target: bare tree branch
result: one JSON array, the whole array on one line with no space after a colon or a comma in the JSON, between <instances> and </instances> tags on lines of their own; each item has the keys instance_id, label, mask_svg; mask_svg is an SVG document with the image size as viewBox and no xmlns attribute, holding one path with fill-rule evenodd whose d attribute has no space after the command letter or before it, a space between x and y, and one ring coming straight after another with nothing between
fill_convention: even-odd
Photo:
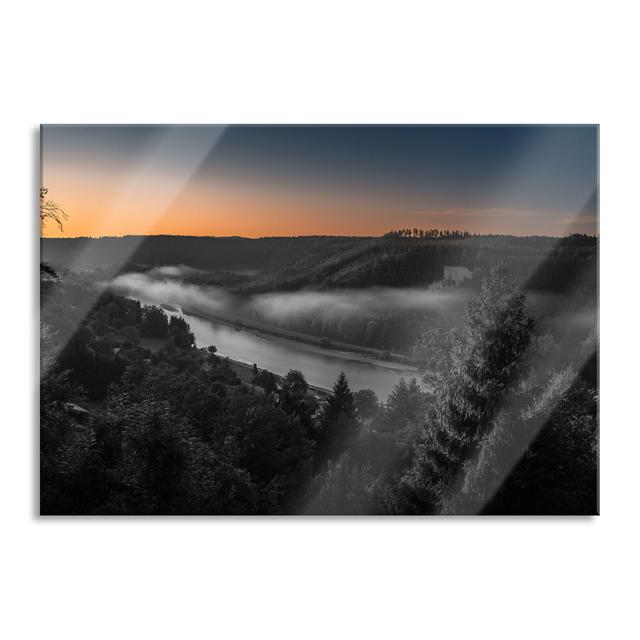
<instances>
[{"instance_id":1,"label":"bare tree branch","mask_svg":"<svg viewBox=\"0 0 640 640\"><path fill-rule=\"evenodd\" d=\"M68 218L67 214L53 201L47 198L48 188L44 187L40 187L40 212L41 232L47 221L51 220L55 222L61 231L63 230L63 220Z\"/></svg>"}]
</instances>

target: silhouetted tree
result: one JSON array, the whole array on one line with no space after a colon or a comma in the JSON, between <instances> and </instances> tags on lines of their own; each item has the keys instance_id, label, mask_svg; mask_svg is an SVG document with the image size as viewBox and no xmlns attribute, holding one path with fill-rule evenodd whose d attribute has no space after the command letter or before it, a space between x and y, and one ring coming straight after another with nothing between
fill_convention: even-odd
<instances>
[{"instance_id":1,"label":"silhouetted tree","mask_svg":"<svg viewBox=\"0 0 640 640\"><path fill-rule=\"evenodd\" d=\"M151 305L145 305L142 310L142 322L140 328L140 335L150 337L163 339L167 338L169 325L167 316L162 308Z\"/></svg>"},{"instance_id":2,"label":"silhouetted tree","mask_svg":"<svg viewBox=\"0 0 640 640\"><path fill-rule=\"evenodd\" d=\"M173 340L175 346L181 349L187 349L192 348L195 344L195 338L187 322L181 317L171 316L168 328L169 335Z\"/></svg>"},{"instance_id":3,"label":"silhouetted tree","mask_svg":"<svg viewBox=\"0 0 640 640\"><path fill-rule=\"evenodd\" d=\"M313 399L308 399L307 395L309 387L304 375L299 370L290 370L285 377L281 388L278 393L278 399L279 405L287 414L297 417L309 435L311 435L312 421L312 416L315 406Z\"/></svg>"},{"instance_id":4,"label":"silhouetted tree","mask_svg":"<svg viewBox=\"0 0 640 640\"><path fill-rule=\"evenodd\" d=\"M63 220L68 217L64 210L58 206L55 202L47 198L48 192L48 188L44 187L40 187L40 215L41 231L43 230L47 221L54 221L62 232L63 229Z\"/></svg>"},{"instance_id":5,"label":"silhouetted tree","mask_svg":"<svg viewBox=\"0 0 640 640\"><path fill-rule=\"evenodd\" d=\"M363 389L354 393L354 405L357 411L358 416L363 420L369 420L377 415L379 411L379 402L376 393L370 389Z\"/></svg>"},{"instance_id":6,"label":"silhouetted tree","mask_svg":"<svg viewBox=\"0 0 640 640\"><path fill-rule=\"evenodd\" d=\"M275 393L278 391L278 380L274 373L267 370L259 370L257 365L253 364L253 376L252 380L253 384L262 387L267 395Z\"/></svg>"},{"instance_id":7,"label":"silhouetted tree","mask_svg":"<svg viewBox=\"0 0 640 640\"><path fill-rule=\"evenodd\" d=\"M387 402L387 409L384 415L383 423L386 428L393 431L402 431L408 429L415 429L424 416L425 400L425 394L423 394L415 378L411 378L408 384L404 377L394 386Z\"/></svg>"},{"instance_id":8,"label":"silhouetted tree","mask_svg":"<svg viewBox=\"0 0 640 640\"><path fill-rule=\"evenodd\" d=\"M219 359L217 355L217 347L214 345L210 345L207 347L207 351L210 355L210 365L215 366L219 363Z\"/></svg>"},{"instance_id":9,"label":"silhouetted tree","mask_svg":"<svg viewBox=\"0 0 640 640\"><path fill-rule=\"evenodd\" d=\"M325 459L332 459L346 450L359 431L359 425L353 395L349 387L345 373L341 371L333 388L332 393L324 404L317 434L317 439L320 463Z\"/></svg>"},{"instance_id":10,"label":"silhouetted tree","mask_svg":"<svg viewBox=\"0 0 640 640\"><path fill-rule=\"evenodd\" d=\"M298 370L290 370L286 375L283 382L283 388L292 396L298 398L304 397L308 390L308 384L302 372Z\"/></svg>"}]
</instances>

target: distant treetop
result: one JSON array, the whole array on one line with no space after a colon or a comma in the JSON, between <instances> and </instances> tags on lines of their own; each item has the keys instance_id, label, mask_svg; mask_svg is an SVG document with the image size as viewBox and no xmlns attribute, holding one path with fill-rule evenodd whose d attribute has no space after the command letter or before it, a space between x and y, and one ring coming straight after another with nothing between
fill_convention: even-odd
<instances>
[{"instance_id":1,"label":"distant treetop","mask_svg":"<svg viewBox=\"0 0 640 640\"><path fill-rule=\"evenodd\" d=\"M407 238L430 239L438 239L440 238L455 239L469 238L472 234L466 231L431 229L420 229L416 228L410 229L404 229L392 230L384 234L382 238Z\"/></svg>"}]
</instances>

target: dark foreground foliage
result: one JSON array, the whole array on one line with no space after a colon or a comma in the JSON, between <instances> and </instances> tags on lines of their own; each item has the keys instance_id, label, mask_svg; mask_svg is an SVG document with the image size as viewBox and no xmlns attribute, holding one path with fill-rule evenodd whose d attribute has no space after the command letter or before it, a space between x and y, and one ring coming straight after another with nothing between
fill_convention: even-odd
<instances>
[{"instance_id":1,"label":"dark foreground foliage","mask_svg":"<svg viewBox=\"0 0 640 640\"><path fill-rule=\"evenodd\" d=\"M229 360L218 357L215 348L198 349L186 320L95 287L72 275L42 279L41 510L43 514L284 514L597 513L597 383L590 358L598 348L593 338L568 347L555 342L562 337L540 333L530 315L525 294L512 288L503 270L495 268L471 305L461 331L439 331L423 337L430 359L424 381L401 380L388 399L378 399L371 390L352 391L343 373L325 399L308 388L303 372L292 370L284 379L256 367L241 379ZM568 361L557 367L557 351L569 352ZM392 236L389 242L405 242L407 238Z\"/></svg>"}]
</instances>

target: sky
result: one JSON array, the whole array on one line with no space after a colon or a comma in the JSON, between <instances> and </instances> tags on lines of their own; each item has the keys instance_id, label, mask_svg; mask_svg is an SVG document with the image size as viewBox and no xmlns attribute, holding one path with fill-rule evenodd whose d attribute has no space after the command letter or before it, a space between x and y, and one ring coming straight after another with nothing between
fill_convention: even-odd
<instances>
[{"instance_id":1,"label":"sky","mask_svg":"<svg viewBox=\"0 0 640 640\"><path fill-rule=\"evenodd\" d=\"M438 228L484 233L560 236L575 232L597 234L598 224L598 130L596 126L371 126L45 125L41 129L42 185L49 189L49 196L68 214L62 232L50 221L42 235L56 237L142 235L150 234L240 236L354 235L376 236L397 228Z\"/></svg>"}]
</instances>

